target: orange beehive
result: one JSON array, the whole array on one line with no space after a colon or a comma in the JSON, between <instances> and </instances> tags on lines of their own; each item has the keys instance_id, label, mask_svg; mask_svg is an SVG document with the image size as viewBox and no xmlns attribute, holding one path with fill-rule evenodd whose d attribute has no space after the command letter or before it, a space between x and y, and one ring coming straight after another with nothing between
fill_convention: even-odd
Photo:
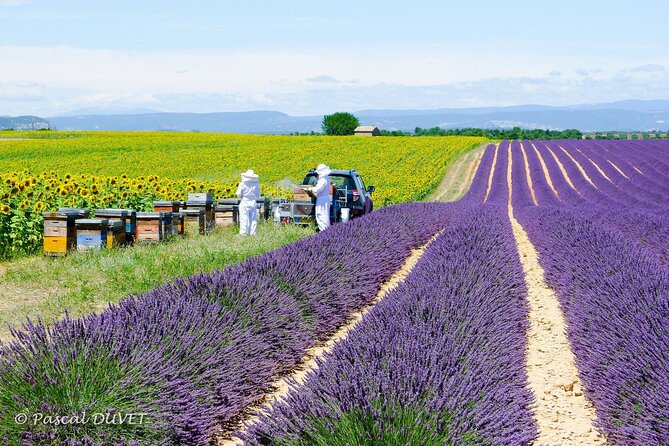
<instances>
[{"instance_id":1,"label":"orange beehive","mask_svg":"<svg viewBox=\"0 0 669 446\"><path fill-rule=\"evenodd\" d=\"M179 212L180 208L180 201L154 201L153 205L154 207L154 212Z\"/></svg>"},{"instance_id":2,"label":"orange beehive","mask_svg":"<svg viewBox=\"0 0 669 446\"><path fill-rule=\"evenodd\" d=\"M137 241L149 241L158 242L164 240L165 237L163 221L167 218L168 213L156 212L139 212L137 215Z\"/></svg>"}]
</instances>

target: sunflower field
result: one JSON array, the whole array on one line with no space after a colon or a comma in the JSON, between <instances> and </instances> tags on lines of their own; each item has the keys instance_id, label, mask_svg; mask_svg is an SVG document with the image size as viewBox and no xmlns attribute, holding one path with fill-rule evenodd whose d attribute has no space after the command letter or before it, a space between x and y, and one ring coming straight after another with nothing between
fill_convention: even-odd
<instances>
[{"instance_id":1,"label":"sunflower field","mask_svg":"<svg viewBox=\"0 0 669 446\"><path fill-rule=\"evenodd\" d=\"M63 207L104 208L129 208L141 211L151 210L153 200L183 200L190 192L212 192L217 199L234 196L240 173L250 168L259 173L263 194L272 197L290 197L292 191L281 186L287 182L300 183L305 173L322 162L336 169L357 169L368 184L376 186L375 207L425 198L438 184L448 165L457 155L484 142L483 138L467 137L374 138L302 136L277 136L152 132L9 132L5 140L0 139L0 258L5 259L40 251L43 228L42 212Z\"/></svg>"}]
</instances>

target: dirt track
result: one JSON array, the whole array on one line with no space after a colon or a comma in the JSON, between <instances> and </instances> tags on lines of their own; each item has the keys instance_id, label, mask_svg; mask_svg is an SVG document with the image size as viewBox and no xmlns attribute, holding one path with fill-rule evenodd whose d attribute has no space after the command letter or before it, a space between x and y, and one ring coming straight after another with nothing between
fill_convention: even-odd
<instances>
[{"instance_id":1,"label":"dirt track","mask_svg":"<svg viewBox=\"0 0 669 446\"><path fill-rule=\"evenodd\" d=\"M426 201L450 202L456 201L463 197L469 189L479 165L482 156L488 144L484 144L464 154L454 161L452 165L448 167L447 171L442 181L435 192Z\"/></svg>"},{"instance_id":2,"label":"dirt track","mask_svg":"<svg viewBox=\"0 0 669 446\"><path fill-rule=\"evenodd\" d=\"M507 174L509 189L509 197L508 210L524 273L528 294L528 301L530 308L526 369L530 388L535 396L534 414L540 434L535 445L584 445L605 445L605 439L592 427L596 414L591 402L584 396L574 356L566 336L566 324L555 291L544 282L544 271L539 262L538 255L527 234L514 217L511 196L513 186L511 172L513 160L509 148L509 164Z\"/></svg>"}]
</instances>

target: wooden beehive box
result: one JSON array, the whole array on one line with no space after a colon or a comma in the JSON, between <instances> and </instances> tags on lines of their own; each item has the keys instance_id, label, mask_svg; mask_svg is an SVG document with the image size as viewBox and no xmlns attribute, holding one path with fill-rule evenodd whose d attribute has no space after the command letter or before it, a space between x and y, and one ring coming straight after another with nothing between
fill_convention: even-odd
<instances>
[{"instance_id":1,"label":"wooden beehive box","mask_svg":"<svg viewBox=\"0 0 669 446\"><path fill-rule=\"evenodd\" d=\"M179 212L180 208L180 201L153 201L154 212Z\"/></svg>"},{"instance_id":2,"label":"wooden beehive box","mask_svg":"<svg viewBox=\"0 0 669 446\"><path fill-rule=\"evenodd\" d=\"M293 193L293 200L296 201L310 202L314 200L310 195L306 193L303 189L307 189L307 190L312 188L312 186L304 186L304 188L294 188Z\"/></svg>"},{"instance_id":3,"label":"wooden beehive box","mask_svg":"<svg viewBox=\"0 0 669 446\"><path fill-rule=\"evenodd\" d=\"M231 226L238 223L238 205L218 205L215 209L215 220L216 226Z\"/></svg>"},{"instance_id":4,"label":"wooden beehive box","mask_svg":"<svg viewBox=\"0 0 669 446\"><path fill-rule=\"evenodd\" d=\"M139 212L137 215L137 241L146 241L157 242L161 241L165 238L163 221L166 219L166 213L156 212Z\"/></svg>"},{"instance_id":5,"label":"wooden beehive box","mask_svg":"<svg viewBox=\"0 0 669 446\"><path fill-rule=\"evenodd\" d=\"M293 195L293 201L315 201L315 197L312 197L303 190L304 189L309 190L313 189L313 186L306 185L299 188L294 188ZM329 194L331 197L334 193L334 187L331 183Z\"/></svg>"},{"instance_id":6,"label":"wooden beehive box","mask_svg":"<svg viewBox=\"0 0 669 446\"><path fill-rule=\"evenodd\" d=\"M109 220L105 219L78 219L75 223L76 228L77 246L77 251L97 250L107 246L107 233Z\"/></svg>"},{"instance_id":7,"label":"wooden beehive box","mask_svg":"<svg viewBox=\"0 0 669 446\"><path fill-rule=\"evenodd\" d=\"M295 217L315 217L315 205L313 204L293 203L293 213Z\"/></svg>"},{"instance_id":8,"label":"wooden beehive box","mask_svg":"<svg viewBox=\"0 0 669 446\"><path fill-rule=\"evenodd\" d=\"M125 221L117 220L109 220L107 228L107 248L111 249L126 245Z\"/></svg>"},{"instance_id":9,"label":"wooden beehive box","mask_svg":"<svg viewBox=\"0 0 669 446\"><path fill-rule=\"evenodd\" d=\"M184 234L194 234L199 233L203 234L206 232L205 219L205 211L201 209L186 209L182 211L184 214Z\"/></svg>"},{"instance_id":10,"label":"wooden beehive box","mask_svg":"<svg viewBox=\"0 0 669 446\"><path fill-rule=\"evenodd\" d=\"M136 228L137 224L136 215L137 214L135 210L127 209L96 209L94 211L96 218L104 218L113 221L119 221L123 222L124 228L124 242L127 244L132 244L136 237Z\"/></svg>"},{"instance_id":11,"label":"wooden beehive box","mask_svg":"<svg viewBox=\"0 0 669 446\"><path fill-rule=\"evenodd\" d=\"M76 214L72 213L68 214L55 212L43 212L44 228L43 251L45 255L65 255L71 250L76 249L76 231L75 222L77 218Z\"/></svg>"}]
</instances>

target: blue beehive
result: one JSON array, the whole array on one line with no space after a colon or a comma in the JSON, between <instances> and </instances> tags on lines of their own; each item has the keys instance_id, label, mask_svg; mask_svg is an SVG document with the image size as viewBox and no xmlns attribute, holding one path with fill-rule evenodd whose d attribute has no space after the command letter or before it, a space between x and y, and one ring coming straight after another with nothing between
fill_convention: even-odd
<instances>
[{"instance_id":1,"label":"blue beehive","mask_svg":"<svg viewBox=\"0 0 669 446\"><path fill-rule=\"evenodd\" d=\"M100 249L107 246L107 232L109 220L105 219L79 219L75 222L77 238L77 250L82 251Z\"/></svg>"}]
</instances>

